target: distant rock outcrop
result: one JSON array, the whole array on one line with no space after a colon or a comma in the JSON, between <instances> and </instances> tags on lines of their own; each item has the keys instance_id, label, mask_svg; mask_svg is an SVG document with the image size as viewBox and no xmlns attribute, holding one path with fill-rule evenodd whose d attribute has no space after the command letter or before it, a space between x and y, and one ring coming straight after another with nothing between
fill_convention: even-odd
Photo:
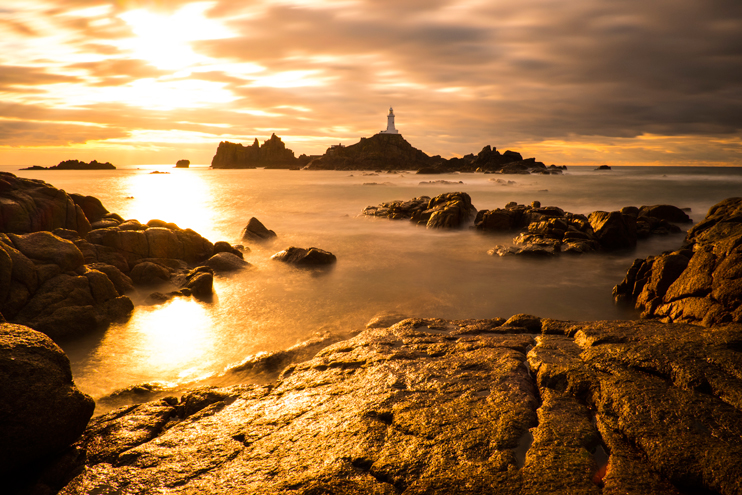
<instances>
[{"instance_id":1,"label":"distant rock outcrop","mask_svg":"<svg viewBox=\"0 0 742 495\"><path fill-rule=\"evenodd\" d=\"M369 138L361 138L360 142L349 146L336 146L329 148L322 157L313 160L304 168L312 170L416 170L431 165L431 158L421 150L415 148L399 134L377 134Z\"/></svg>"},{"instance_id":2,"label":"distant rock outcrop","mask_svg":"<svg viewBox=\"0 0 742 495\"><path fill-rule=\"evenodd\" d=\"M257 137L252 145L246 147L241 144L224 141L220 143L211 164L212 168L231 169L238 169L262 167L269 168L296 168L307 162L306 158L297 159L292 150L288 149L279 137L274 134L260 146Z\"/></svg>"},{"instance_id":3,"label":"distant rock outcrop","mask_svg":"<svg viewBox=\"0 0 742 495\"><path fill-rule=\"evenodd\" d=\"M92 159L91 163L78 160L67 160L59 163L58 165L49 167L34 166L22 169L20 170L113 170L117 168L109 162L102 163Z\"/></svg>"},{"instance_id":4,"label":"distant rock outcrop","mask_svg":"<svg viewBox=\"0 0 742 495\"><path fill-rule=\"evenodd\" d=\"M176 162L176 168L189 168L190 164L190 161L185 159L181 159Z\"/></svg>"}]
</instances>

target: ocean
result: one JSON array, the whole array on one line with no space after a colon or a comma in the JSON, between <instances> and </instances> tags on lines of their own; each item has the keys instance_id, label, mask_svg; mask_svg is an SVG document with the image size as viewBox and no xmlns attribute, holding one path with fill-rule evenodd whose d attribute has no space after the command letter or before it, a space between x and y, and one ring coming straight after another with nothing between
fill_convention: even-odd
<instances>
[{"instance_id":1,"label":"ocean","mask_svg":"<svg viewBox=\"0 0 742 495\"><path fill-rule=\"evenodd\" d=\"M354 171L214 170L202 165L180 170L170 165L139 165L108 171L18 171L18 167L0 166L0 170L47 181L59 189L98 197L109 210L144 223L156 217L196 231L213 242L221 240L250 247L244 258L255 268L230 276L216 276L214 286L216 296L210 304L182 298L157 306L137 305L131 320L80 340L60 343L71 360L74 379L80 389L96 398L134 384L157 382L172 385L212 376L256 353L286 349L318 333L361 329L377 312L390 311L414 317L437 317L450 319L507 317L519 313L569 320L630 319L639 317L633 309L613 305L612 287L621 281L633 260L681 247L683 234L640 240L636 250L538 259L490 256L486 252L497 244L508 244L515 234L484 234L468 228L456 231L432 231L408 222L360 216L364 207L388 201L456 191L468 192L476 209L493 209L514 201L526 205L535 200L575 213L617 210L624 206L670 204L689 209L694 223L702 219L712 205L728 197L742 195L742 168L665 167L615 167L609 171L594 171L592 167L570 167L563 175L395 174ZM323 248L337 255L337 264L328 270L302 270L270 260L271 255L291 246ZM240 232L253 215L279 235L268 244L243 243ZM419 184L442 179L456 184ZM141 304L147 292L132 298ZM169 174L151 174L155 169Z\"/></svg>"}]
</instances>

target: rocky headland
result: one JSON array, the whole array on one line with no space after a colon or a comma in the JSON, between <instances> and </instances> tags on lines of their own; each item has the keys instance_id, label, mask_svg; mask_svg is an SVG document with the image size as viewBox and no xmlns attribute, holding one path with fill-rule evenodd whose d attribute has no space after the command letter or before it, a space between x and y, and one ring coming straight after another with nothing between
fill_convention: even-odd
<instances>
[{"instance_id":1,"label":"rocky headland","mask_svg":"<svg viewBox=\"0 0 742 495\"><path fill-rule=\"evenodd\" d=\"M240 383L226 387L198 386L143 403L132 403L92 419L92 400L75 388L66 356L49 338L33 329L0 322L0 474L9 493L115 494L183 493L556 494L741 494L742 486L742 275L739 269L742 243L742 198L733 198L713 206L705 220L689 231L684 249L635 263L623 284L653 308L637 321L562 321L525 314L481 320L448 320L384 316L373 320L364 331L317 339L295 348L247 360L227 372ZM111 214L94 198L70 195L43 182L2 174L0 178L0 271L3 305L44 273L55 274L40 287L62 276L85 279L67 293L94 294L103 285L125 293L127 284L187 268L192 276L212 271L203 264L218 250L228 260L240 250L226 243L211 244L195 233L158 220L146 225ZM466 193L451 193L434 198L419 198L407 210L419 216L432 209L426 225L438 214L443 227L477 214ZM510 208L535 219L542 206ZM646 216L657 219L668 208L648 206ZM561 217L548 214L537 222Z\"/></svg>"},{"instance_id":2,"label":"rocky headland","mask_svg":"<svg viewBox=\"0 0 742 495\"><path fill-rule=\"evenodd\" d=\"M48 167L36 166L32 166L20 170L113 170L117 168L109 162L102 163L95 160L90 161L92 162L86 162L78 160L67 160L61 162L57 165Z\"/></svg>"},{"instance_id":3,"label":"rocky headland","mask_svg":"<svg viewBox=\"0 0 742 495\"><path fill-rule=\"evenodd\" d=\"M241 144L224 141L220 143L212 160L211 167L217 169L245 169L262 167L271 169L276 168L299 168L307 164L310 158L304 154L297 158L292 150L287 149L281 138L273 134L261 146L257 138L251 146L245 146Z\"/></svg>"}]
</instances>

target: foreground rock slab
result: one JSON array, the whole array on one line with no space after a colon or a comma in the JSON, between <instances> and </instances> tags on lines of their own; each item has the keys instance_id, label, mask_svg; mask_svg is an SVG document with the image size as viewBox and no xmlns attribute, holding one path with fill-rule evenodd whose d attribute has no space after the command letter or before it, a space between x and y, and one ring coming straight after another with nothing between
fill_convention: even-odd
<instances>
[{"instance_id":1,"label":"foreground rock slab","mask_svg":"<svg viewBox=\"0 0 742 495\"><path fill-rule=\"evenodd\" d=\"M610 322L564 322L519 315L510 319L448 321L410 318L388 328L373 328L324 349L309 361L289 366L274 385L195 390L183 396L127 407L95 419L77 446L88 450L88 466L61 493L341 493L408 494L448 493L481 494L551 493L555 494L646 493L673 494L694 492L742 494L742 325L709 328L644 321Z\"/></svg>"}]
</instances>

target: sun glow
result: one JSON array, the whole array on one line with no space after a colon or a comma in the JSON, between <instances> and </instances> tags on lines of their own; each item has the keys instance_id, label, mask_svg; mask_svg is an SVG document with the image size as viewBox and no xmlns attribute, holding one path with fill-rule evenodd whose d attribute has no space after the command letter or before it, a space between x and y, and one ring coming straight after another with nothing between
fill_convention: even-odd
<instances>
[{"instance_id":1,"label":"sun glow","mask_svg":"<svg viewBox=\"0 0 742 495\"><path fill-rule=\"evenodd\" d=\"M118 43L120 47L130 49L135 57L147 61L159 69L168 70L179 70L196 65L213 62L211 58L196 53L190 45L191 41L229 38L236 35L217 21L206 18L204 14L213 6L214 2L199 2L186 5L170 16L156 14L144 9L139 9L127 12L118 16L130 26L136 37Z\"/></svg>"}]
</instances>

